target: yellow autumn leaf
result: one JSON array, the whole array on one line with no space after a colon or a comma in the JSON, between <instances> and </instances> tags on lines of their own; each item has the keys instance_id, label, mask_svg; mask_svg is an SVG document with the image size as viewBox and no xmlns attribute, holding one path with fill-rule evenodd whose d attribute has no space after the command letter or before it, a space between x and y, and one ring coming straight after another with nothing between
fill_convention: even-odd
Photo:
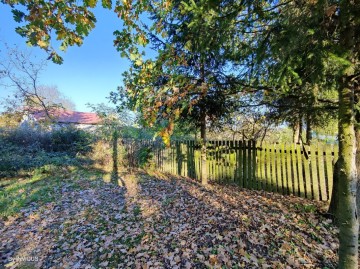
<instances>
[{"instance_id":1,"label":"yellow autumn leaf","mask_svg":"<svg viewBox=\"0 0 360 269\"><path fill-rule=\"evenodd\" d=\"M48 47L48 43L46 41L42 40L38 40L37 43L39 47L43 48L47 48Z\"/></svg>"}]
</instances>

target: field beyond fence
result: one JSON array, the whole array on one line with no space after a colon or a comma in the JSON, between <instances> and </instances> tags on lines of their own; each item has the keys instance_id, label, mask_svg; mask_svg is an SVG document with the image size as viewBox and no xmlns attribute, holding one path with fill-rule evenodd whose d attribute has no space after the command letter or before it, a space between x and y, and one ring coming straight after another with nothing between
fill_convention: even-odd
<instances>
[{"instance_id":1,"label":"field beyond fence","mask_svg":"<svg viewBox=\"0 0 360 269\"><path fill-rule=\"evenodd\" d=\"M318 145L304 146L296 144L267 144L257 145L252 141L207 141L207 165L208 179L217 183L234 184L244 188L269 191L284 194L291 194L310 199L326 201L330 200L333 183L333 168L338 156L337 146L331 145ZM152 152L156 169L176 175L184 176L200 180L201 162L200 144L192 140L184 141L172 141L171 146L166 149L159 141L123 141L128 157L133 156L132 152L140 146Z\"/></svg>"}]
</instances>

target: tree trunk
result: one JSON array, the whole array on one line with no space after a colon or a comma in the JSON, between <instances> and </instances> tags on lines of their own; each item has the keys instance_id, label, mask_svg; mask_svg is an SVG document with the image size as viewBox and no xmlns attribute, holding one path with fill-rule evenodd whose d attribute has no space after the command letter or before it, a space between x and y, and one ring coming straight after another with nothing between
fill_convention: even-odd
<instances>
[{"instance_id":1,"label":"tree trunk","mask_svg":"<svg viewBox=\"0 0 360 269\"><path fill-rule=\"evenodd\" d=\"M339 185L339 206L338 210L339 228L339 269L358 269L358 251L359 225L356 199L358 182L356 163L356 146L354 110L354 97L355 84L352 78L355 74L356 63L357 59L355 58L357 54L354 50L356 47L356 35L357 27L356 22L358 1L340 1L339 30L340 33L339 38L340 44L352 65L343 70L343 74L340 81L339 94Z\"/></svg>"},{"instance_id":2,"label":"tree trunk","mask_svg":"<svg viewBox=\"0 0 360 269\"><path fill-rule=\"evenodd\" d=\"M299 126L297 121L293 126L293 143L297 143L298 140L297 140L299 133Z\"/></svg>"},{"instance_id":3,"label":"tree trunk","mask_svg":"<svg viewBox=\"0 0 360 269\"><path fill-rule=\"evenodd\" d=\"M360 212L360 127L357 123L356 125L355 131L356 141L356 146L357 144L356 151L356 161L357 179L357 188L356 203L357 207L358 221L360 225L360 220L359 216ZM356 110L356 114L360 119L360 114L358 110ZM360 123L360 122L360 121L355 121Z\"/></svg>"},{"instance_id":4,"label":"tree trunk","mask_svg":"<svg viewBox=\"0 0 360 269\"><path fill-rule=\"evenodd\" d=\"M293 126L293 143L298 144L300 142L301 128L300 120L297 119Z\"/></svg>"},{"instance_id":5,"label":"tree trunk","mask_svg":"<svg viewBox=\"0 0 360 269\"><path fill-rule=\"evenodd\" d=\"M201 114L201 159L201 181L203 185L207 185L208 183L207 165L207 161L206 159L207 155L206 148L206 114L205 109L202 109Z\"/></svg>"},{"instance_id":6,"label":"tree trunk","mask_svg":"<svg viewBox=\"0 0 360 269\"><path fill-rule=\"evenodd\" d=\"M204 105L199 109L201 109L200 114L200 124L201 146L201 181L203 185L207 185L208 184L207 161L206 136L206 108ZM201 89L203 95L207 92L207 87L205 79L205 64L204 66L205 59L204 55L201 55L201 60L200 71Z\"/></svg>"},{"instance_id":7,"label":"tree trunk","mask_svg":"<svg viewBox=\"0 0 360 269\"><path fill-rule=\"evenodd\" d=\"M303 124L302 117L299 113L299 127L298 142L297 141L298 144L302 143L302 138Z\"/></svg>"},{"instance_id":8,"label":"tree trunk","mask_svg":"<svg viewBox=\"0 0 360 269\"><path fill-rule=\"evenodd\" d=\"M306 119L306 144L309 145L311 144L312 138L312 130L311 115L308 113L307 112Z\"/></svg>"},{"instance_id":9,"label":"tree trunk","mask_svg":"<svg viewBox=\"0 0 360 269\"><path fill-rule=\"evenodd\" d=\"M262 145L267 133L267 129L266 127L261 138L260 146L262 147Z\"/></svg>"},{"instance_id":10,"label":"tree trunk","mask_svg":"<svg viewBox=\"0 0 360 269\"><path fill-rule=\"evenodd\" d=\"M328 210L328 214L330 214L334 222L337 226L339 225L338 220L338 216L339 196L339 160L337 160L334 167L333 176L333 187L331 197L330 205Z\"/></svg>"},{"instance_id":11,"label":"tree trunk","mask_svg":"<svg viewBox=\"0 0 360 269\"><path fill-rule=\"evenodd\" d=\"M357 178L358 176L357 183L357 195L356 199L357 205L357 211L359 216L360 212L360 163L360 113L359 109L360 103L360 85L358 84L356 89L355 90L355 103L357 107L357 109L355 109L355 126L356 146L356 162ZM358 215L359 224L360 223L360 219Z\"/></svg>"},{"instance_id":12,"label":"tree trunk","mask_svg":"<svg viewBox=\"0 0 360 269\"><path fill-rule=\"evenodd\" d=\"M118 183L118 141L119 135L117 130L114 130L113 133L112 147L113 151L112 150L113 168L111 178L112 182L116 184Z\"/></svg>"},{"instance_id":13,"label":"tree trunk","mask_svg":"<svg viewBox=\"0 0 360 269\"><path fill-rule=\"evenodd\" d=\"M357 213L356 198L357 179L356 166L356 139L354 129L354 94L353 89L347 79L343 79L339 93L339 180L338 189L339 199L337 216L339 224L339 240L340 244L339 249L339 268L351 268L358 269L358 239L359 225Z\"/></svg>"}]
</instances>

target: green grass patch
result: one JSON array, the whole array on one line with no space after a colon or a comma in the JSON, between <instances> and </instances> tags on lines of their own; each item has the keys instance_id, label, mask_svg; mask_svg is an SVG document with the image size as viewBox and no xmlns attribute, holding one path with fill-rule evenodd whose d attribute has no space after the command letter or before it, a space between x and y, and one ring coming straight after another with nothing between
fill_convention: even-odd
<instances>
[{"instance_id":1,"label":"green grass patch","mask_svg":"<svg viewBox=\"0 0 360 269\"><path fill-rule=\"evenodd\" d=\"M169 196L171 197L167 197L162 201L162 205L164 206L168 206L173 203L175 202L177 197L173 196Z\"/></svg>"},{"instance_id":2,"label":"green grass patch","mask_svg":"<svg viewBox=\"0 0 360 269\"><path fill-rule=\"evenodd\" d=\"M136 205L133 209L133 213L136 219L141 213L141 209L140 206Z\"/></svg>"},{"instance_id":3,"label":"green grass patch","mask_svg":"<svg viewBox=\"0 0 360 269\"><path fill-rule=\"evenodd\" d=\"M316 206L315 206L311 204L301 204L295 203L293 206L295 209L304 213L315 213L317 209Z\"/></svg>"},{"instance_id":4,"label":"green grass patch","mask_svg":"<svg viewBox=\"0 0 360 269\"><path fill-rule=\"evenodd\" d=\"M60 178L52 175L35 173L32 177L28 178L13 178L2 181L2 183L6 182L0 190L0 217L7 217L19 213L21 209L33 203L45 203L54 200L56 195L55 187L59 186L61 182Z\"/></svg>"},{"instance_id":5,"label":"green grass patch","mask_svg":"<svg viewBox=\"0 0 360 269\"><path fill-rule=\"evenodd\" d=\"M67 167L61 167L53 165L46 165L36 169L27 177L20 177L4 178L0 180L0 217L5 218L19 213L21 209L34 204L35 206L55 201L60 194L59 190L66 180L67 186L73 190L81 189L79 179L87 178L91 182L97 175L90 176L91 172L83 170L73 166Z\"/></svg>"}]
</instances>

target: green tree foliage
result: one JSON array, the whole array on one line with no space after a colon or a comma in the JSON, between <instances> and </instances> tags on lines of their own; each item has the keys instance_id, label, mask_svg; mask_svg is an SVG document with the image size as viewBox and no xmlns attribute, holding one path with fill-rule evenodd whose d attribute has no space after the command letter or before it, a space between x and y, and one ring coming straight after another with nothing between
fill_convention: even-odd
<instances>
[{"instance_id":1,"label":"green tree foliage","mask_svg":"<svg viewBox=\"0 0 360 269\"><path fill-rule=\"evenodd\" d=\"M132 62L132 66L125 74L125 89L121 89L122 98L126 97L127 105L141 113L145 122L150 126L156 123L165 126L160 134L166 142L173 131L175 122L187 120L195 124L195 128L204 128L209 124L214 124L230 114L237 104L236 99L228 97L238 92L234 71L230 71L231 63L224 58L223 36L214 25L208 25L206 12L199 12L194 8L195 3L191 1L180 1L166 2L171 6L156 6L156 1L148 1L150 9L146 11L153 22L151 26L142 24L140 18L136 24L131 24L121 32L116 33L119 40L133 32L132 40L136 40L130 46L121 42L116 43L118 47ZM154 59L145 59L141 54L137 45L146 45L158 49L158 56ZM199 20L203 23L198 27L189 27L195 20ZM212 5L208 4L207 8L211 14ZM132 7L128 12L136 12L136 8ZM138 25L144 25L141 29Z\"/></svg>"},{"instance_id":2,"label":"green tree foliage","mask_svg":"<svg viewBox=\"0 0 360 269\"><path fill-rule=\"evenodd\" d=\"M310 145L312 138L312 131L316 128L318 129L327 128L330 122L337 119L338 99L337 92L333 90L319 90L317 85L312 86L308 83L307 86L301 86L299 85L289 89L286 93L280 93L276 91L268 93L263 96L262 102L266 104L269 108L267 115L272 122L279 124L286 122L293 130L293 142L298 143L302 141ZM304 127L306 127L306 140L300 136Z\"/></svg>"},{"instance_id":3,"label":"green tree foliage","mask_svg":"<svg viewBox=\"0 0 360 269\"><path fill-rule=\"evenodd\" d=\"M311 128L322 126L330 119L336 117L337 102L336 79L333 73L334 67L333 57L327 53L328 43L322 39L328 34L323 31L324 26L318 27L323 17L323 8L311 2L290 2L279 8L279 14L272 23L271 29L267 34L263 44L267 49L262 52L262 56L266 61L261 60L267 68L262 76L268 78L267 83L271 89L264 92L263 101L272 107L271 115L275 120L286 121L293 127L295 132L301 133L301 125L307 125L307 143L311 142ZM332 16L333 8L326 7L328 16ZM294 142L298 142L298 138L294 137Z\"/></svg>"},{"instance_id":4,"label":"green tree foliage","mask_svg":"<svg viewBox=\"0 0 360 269\"><path fill-rule=\"evenodd\" d=\"M209 23L219 6L203 1L176 1L160 3L156 1L146 1L149 8L145 11L153 22L150 26L142 23L142 17L137 15L140 9L136 7L137 2L129 8L125 7L126 12L122 13L125 22L131 17L131 23L125 23L126 26L123 31L115 33L120 41L115 44L133 62L129 72L125 73L125 83L128 105L141 113L144 119L150 126L156 123L165 125L160 134L168 146L170 142L170 136L173 132L175 121L191 119L196 128L200 128L202 148L202 180L206 185L206 130L209 122L214 124L229 115L238 103L232 96L238 92L237 75L231 68L233 64L223 55L228 51L223 48L226 44L223 33L219 31L216 24ZM144 60L137 45L146 45L158 48L158 56L154 59ZM131 44L119 42L129 35L133 41ZM203 10L198 10L198 4L202 6Z\"/></svg>"}]
</instances>

